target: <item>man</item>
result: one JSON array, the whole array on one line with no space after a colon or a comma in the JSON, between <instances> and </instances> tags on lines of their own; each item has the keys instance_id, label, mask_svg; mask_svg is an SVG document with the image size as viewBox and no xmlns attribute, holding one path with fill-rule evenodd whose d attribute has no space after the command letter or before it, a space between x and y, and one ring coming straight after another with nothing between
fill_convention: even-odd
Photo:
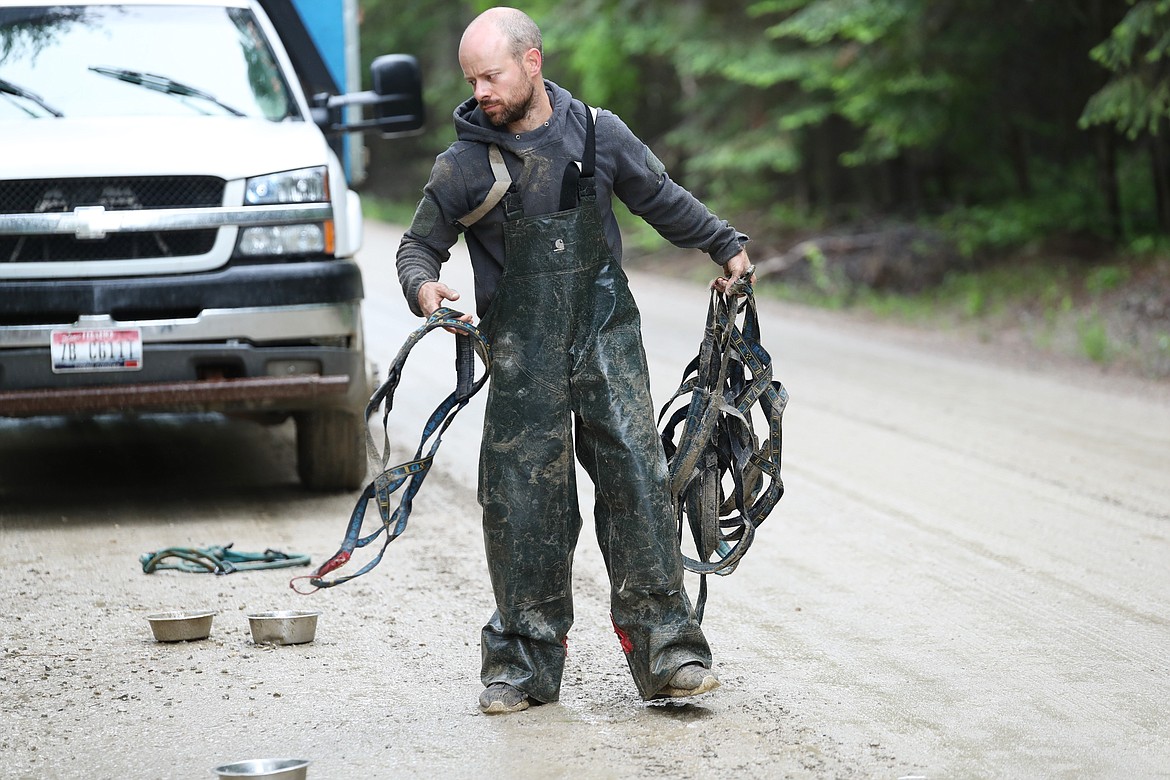
<instances>
[{"instance_id":1,"label":"man","mask_svg":"<svg viewBox=\"0 0 1170 780\"><path fill-rule=\"evenodd\" d=\"M471 254L480 327L494 347L481 453L479 491L487 556L497 608L482 632L481 710L489 714L511 712L558 699L572 614L571 565L581 525L576 493L573 449L596 487L595 524L611 583L611 617L638 691L644 699L697 695L718 687L709 648L686 595L663 450L656 430L638 314L620 267L621 239L610 201L614 194L676 245L704 250L727 274L713 283L721 290L748 271L747 237L710 213L704 205L668 178L662 165L613 113L589 108L542 75L541 32L528 16L512 8L494 8L477 17L464 32L458 58L474 96L454 111L458 141L438 157L396 261L400 280L412 311L424 316L461 295L438 280L440 269L461 232Z\"/></svg>"}]
</instances>

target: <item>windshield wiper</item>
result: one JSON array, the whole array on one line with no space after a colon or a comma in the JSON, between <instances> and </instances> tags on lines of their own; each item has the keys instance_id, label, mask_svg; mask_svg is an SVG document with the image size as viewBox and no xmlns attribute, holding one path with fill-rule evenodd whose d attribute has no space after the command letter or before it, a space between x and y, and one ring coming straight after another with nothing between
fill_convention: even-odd
<instances>
[{"instance_id":1,"label":"windshield wiper","mask_svg":"<svg viewBox=\"0 0 1170 780\"><path fill-rule=\"evenodd\" d=\"M211 94L188 85L160 75L135 71L127 69L90 66L88 69L99 74L142 86L160 92L187 97L195 97L212 103L235 116L246 117L245 113L231 106L224 103Z\"/></svg>"},{"instance_id":2,"label":"windshield wiper","mask_svg":"<svg viewBox=\"0 0 1170 780\"><path fill-rule=\"evenodd\" d=\"M31 101L50 114L59 118L65 116L62 112L56 109L46 102L40 96L13 83L0 78L0 93L12 95Z\"/></svg>"}]
</instances>

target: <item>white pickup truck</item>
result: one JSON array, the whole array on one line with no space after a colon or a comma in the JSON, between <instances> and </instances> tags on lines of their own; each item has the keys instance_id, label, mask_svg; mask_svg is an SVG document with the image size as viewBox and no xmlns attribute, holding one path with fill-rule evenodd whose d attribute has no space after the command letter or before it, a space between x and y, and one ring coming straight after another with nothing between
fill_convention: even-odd
<instances>
[{"instance_id":1,"label":"white pickup truck","mask_svg":"<svg viewBox=\"0 0 1170 780\"><path fill-rule=\"evenodd\" d=\"M223 412L271 422L295 418L301 483L315 491L358 488L365 476L364 415L372 380L363 349L361 274L352 259L361 244L362 219L358 195L350 189L338 151L345 132L373 130L389 135L417 130L423 123L421 83L414 58L392 54L373 61L373 91L343 94L323 72L321 58L290 0L0 0L0 417L165 412Z\"/></svg>"}]
</instances>

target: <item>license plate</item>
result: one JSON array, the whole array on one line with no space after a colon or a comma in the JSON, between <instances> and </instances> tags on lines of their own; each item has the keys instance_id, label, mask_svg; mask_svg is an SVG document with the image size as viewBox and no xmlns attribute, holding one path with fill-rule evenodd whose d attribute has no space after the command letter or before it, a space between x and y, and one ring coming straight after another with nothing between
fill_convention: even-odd
<instances>
[{"instance_id":1,"label":"license plate","mask_svg":"<svg viewBox=\"0 0 1170 780\"><path fill-rule=\"evenodd\" d=\"M133 371L142 369L142 332L136 328L110 328L106 329L56 330L51 333L52 370L56 373L109 371Z\"/></svg>"}]
</instances>

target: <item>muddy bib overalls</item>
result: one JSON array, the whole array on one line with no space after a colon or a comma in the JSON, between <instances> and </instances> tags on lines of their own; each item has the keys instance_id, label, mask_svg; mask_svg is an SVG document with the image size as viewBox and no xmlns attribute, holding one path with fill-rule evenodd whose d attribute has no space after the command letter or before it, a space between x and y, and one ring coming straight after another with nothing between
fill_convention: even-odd
<instances>
[{"instance_id":1,"label":"muddy bib overalls","mask_svg":"<svg viewBox=\"0 0 1170 780\"><path fill-rule=\"evenodd\" d=\"M593 113L587 108L587 135L575 207L545 216L523 217L518 193L505 197L505 270L480 327L492 341L493 361L481 452L479 491L488 564L498 610L482 631L482 683L508 682L541 702L558 700L573 610L571 584L573 555L582 523L578 505L573 450L594 484L596 534L611 582L611 616L640 696L652 699L682 664L696 661L710 667L710 651L683 587L683 569L667 482L667 465L655 425L638 312L621 267L609 251L596 205Z\"/></svg>"}]
</instances>

